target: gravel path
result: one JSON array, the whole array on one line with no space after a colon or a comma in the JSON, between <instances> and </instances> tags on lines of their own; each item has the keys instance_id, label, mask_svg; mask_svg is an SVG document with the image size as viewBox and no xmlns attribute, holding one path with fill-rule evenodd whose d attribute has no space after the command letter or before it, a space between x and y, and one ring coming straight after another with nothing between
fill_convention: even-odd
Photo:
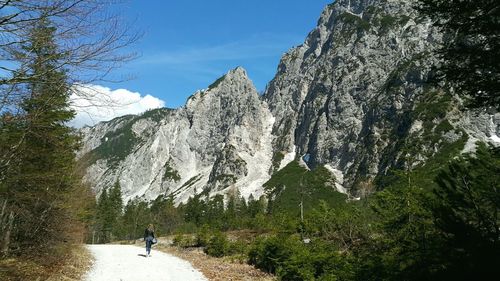
<instances>
[{"instance_id":1,"label":"gravel path","mask_svg":"<svg viewBox=\"0 0 500 281\"><path fill-rule=\"evenodd\" d=\"M175 281L190 281L207 280L201 273L193 268L189 262L183 260L165 253L154 251L151 252L151 257L145 257L145 249L134 246L128 245L87 245L88 248L94 257L95 261L91 270L86 275L84 280L89 281Z\"/></svg>"}]
</instances>

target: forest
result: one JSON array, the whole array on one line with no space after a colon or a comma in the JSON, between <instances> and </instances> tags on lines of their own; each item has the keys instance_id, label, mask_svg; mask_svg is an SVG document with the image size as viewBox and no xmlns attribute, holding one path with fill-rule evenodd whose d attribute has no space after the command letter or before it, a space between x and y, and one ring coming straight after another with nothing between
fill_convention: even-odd
<instances>
[{"instance_id":1,"label":"forest","mask_svg":"<svg viewBox=\"0 0 500 281\"><path fill-rule=\"evenodd\" d=\"M321 167L308 171L295 160L278 172L264 185L265 194L258 198L243 198L236 189L232 194L211 196L203 192L178 205L172 195L163 195L148 203L138 198L124 202L118 182L103 190L98 199L90 187L82 183L82 173L76 161L76 154L82 143L78 131L67 124L76 114L68 105L75 85L99 81L112 71L136 56L125 50L141 36L109 12L107 1L77 0L32 1L28 0L0 0L0 244L0 280L30 280L37 276L45 280L66 261L72 259L74 245L85 243L96 244L140 239L148 222L155 224L157 235L173 237L174 245L181 247L201 247L208 255L216 257L231 256L277 276L280 280L487 280L500 274L498 263L500 255L500 148L480 143L474 153L461 154L465 141L460 139L441 150L424 163L390 170L387 175L355 183L358 187L368 189L370 194L358 200L337 192L330 186L336 179ZM443 60L428 83L446 95L460 98L469 109L500 110L500 9L496 1L468 1L419 0L416 8L447 35L454 34L436 54ZM410 156L417 143L406 143L405 148ZM447 111L452 98L438 110Z\"/></svg>"}]
</instances>

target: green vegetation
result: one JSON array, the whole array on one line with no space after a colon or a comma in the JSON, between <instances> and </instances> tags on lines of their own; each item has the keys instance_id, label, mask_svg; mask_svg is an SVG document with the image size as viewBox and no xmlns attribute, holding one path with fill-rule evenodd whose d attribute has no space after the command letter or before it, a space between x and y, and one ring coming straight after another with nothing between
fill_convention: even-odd
<instances>
[{"instance_id":1,"label":"green vegetation","mask_svg":"<svg viewBox=\"0 0 500 281\"><path fill-rule=\"evenodd\" d=\"M349 257L341 254L332 245L319 240L306 244L296 235L290 235L278 234L268 238L258 239L254 242L249 252L249 263L263 270L277 275L282 280L353 280L353 272Z\"/></svg>"},{"instance_id":2,"label":"green vegetation","mask_svg":"<svg viewBox=\"0 0 500 281\"><path fill-rule=\"evenodd\" d=\"M156 224L158 234L175 234L174 243L181 247L203 247L206 254L218 257L237 255L260 269L275 274L280 280L484 280L500 274L500 269L497 265L500 251L500 221L498 215L500 204L500 149L479 145L475 155L460 155L467 138L464 132L456 131L446 118L446 113L454 107L450 92L426 88L421 96L416 96L415 108L405 108L402 114L387 115L397 126L388 132L385 140L396 139L387 162L394 161L394 169L375 178L377 192L359 201L348 201L346 196L335 191L333 187L335 179L323 166L309 172L295 161L275 173L265 185L266 194L257 200L251 196L246 200L236 191L225 199L221 194L209 198L207 190L189 199L186 203L175 206L172 197L160 196L152 202L144 202L138 199L128 202L123 211L117 184L111 190L105 189L97 203L93 227L99 243L115 239L135 239L141 237L144 225L151 222ZM440 71L445 79L437 79L479 94L478 104L498 106L495 86L499 83L484 84L498 73L497 60L491 59L495 67L484 67L484 56L476 62L476 55L487 53L494 59L498 43L484 39L476 42L489 43L473 56L466 51L442 56L450 59ZM488 22L487 28L477 30L491 32L497 24L482 17L470 17L470 9L457 9L466 3L475 12L485 15L498 13L491 1L479 4L468 1L420 0L430 9L437 9L430 14L448 16L444 22L438 18L435 23L448 31L453 30L446 20L455 24L459 19L459 31L463 32L464 23ZM413 70L419 71L421 59L427 54L423 53L403 62L392 72L381 94L401 94L405 88L404 83ZM374 19L365 20L345 12L339 19L345 21L348 36L368 31ZM410 18L384 15L379 20L383 30ZM446 45L463 51L462 43L483 37L470 37L459 33L451 44ZM422 130L418 131L418 137L412 135L409 128L414 120L422 120ZM175 194L201 180L199 175L187 181ZM466 74L466 80L457 82L454 76L458 70ZM443 141L443 135L447 133L455 133L457 137L452 141ZM278 153L273 156L273 166L280 162L285 155ZM288 133L293 120L285 120L282 132ZM220 175L216 180L232 182L233 175ZM249 237L234 237L235 231L247 231ZM285 137L277 140L278 147L287 147ZM467 62L474 63L472 71L463 71ZM129 139L124 131L111 137ZM170 177L177 173L165 165ZM222 81L222 77L208 88L216 87ZM481 25L476 24L464 29L476 28ZM478 78L476 73L489 74ZM454 67L454 63L460 67L448 73ZM451 59L464 59L463 63Z\"/></svg>"},{"instance_id":3,"label":"green vegetation","mask_svg":"<svg viewBox=\"0 0 500 281\"><path fill-rule=\"evenodd\" d=\"M90 226L92 235L89 238L91 243L106 243L115 239L121 235L121 220L120 222L123 206L121 190L119 183L117 181L110 190L106 189L102 191L96 206L94 217L94 223Z\"/></svg>"},{"instance_id":4,"label":"green vegetation","mask_svg":"<svg viewBox=\"0 0 500 281\"><path fill-rule=\"evenodd\" d=\"M339 17L339 21L342 21L347 24L356 27L358 31L367 31L371 28L370 22L367 21L358 16L352 14L347 12L343 12Z\"/></svg>"},{"instance_id":5,"label":"green vegetation","mask_svg":"<svg viewBox=\"0 0 500 281\"><path fill-rule=\"evenodd\" d=\"M335 179L331 173L324 167L319 167L309 172L296 161L293 161L281 170L275 173L269 181L263 184L269 197L274 199L269 202L269 211L273 213L287 212L298 215L300 211L298 207L302 198L304 210L310 210L322 200L327 202L332 205L342 205L346 201L347 197L335 190L333 184Z\"/></svg>"},{"instance_id":6,"label":"green vegetation","mask_svg":"<svg viewBox=\"0 0 500 281\"><path fill-rule=\"evenodd\" d=\"M483 279L492 274L499 274L493 263L499 250L498 219L495 215L499 208L498 194L500 179L500 150L480 145L476 156L464 156L451 161L462 150L464 139L445 147L424 164L408 170L394 170L385 180L377 181L380 191L360 201L347 201L344 195L336 193L330 186L334 180L328 171L321 167L309 172L294 161L278 172L266 183L266 197L244 199L237 193L228 195L226 205L221 194L211 198L200 195L191 198L184 204L173 206L173 197L160 197L149 203L135 200L128 202L124 213L118 215L118 223L107 223L116 227L109 232L122 234L114 239L133 239L142 236L142 223L154 222L160 234L177 233L173 243L180 247L203 247L206 254L217 257L227 256L248 262L263 270L274 274L281 280L456 280L462 277ZM234 237L233 230L254 233ZM298 211L301 199L304 205L303 219Z\"/></svg>"},{"instance_id":7,"label":"green vegetation","mask_svg":"<svg viewBox=\"0 0 500 281\"><path fill-rule=\"evenodd\" d=\"M393 27L397 23L399 23L398 18L390 15L384 15L380 18L380 22L381 28L382 30L386 31Z\"/></svg>"},{"instance_id":8,"label":"green vegetation","mask_svg":"<svg viewBox=\"0 0 500 281\"><path fill-rule=\"evenodd\" d=\"M127 120L125 125L118 129L114 131L108 132L101 140L101 145L89 153L94 154L94 159L108 159L108 164L112 167L121 161L122 161L131 153L133 148L140 142L140 138L132 131L132 127L136 118L133 118L129 121Z\"/></svg>"},{"instance_id":9,"label":"green vegetation","mask_svg":"<svg viewBox=\"0 0 500 281\"><path fill-rule=\"evenodd\" d=\"M228 254L229 243L226 236L222 233L220 232L216 232L210 239L206 245L204 249L205 253L211 256L218 257L222 257Z\"/></svg>"},{"instance_id":10,"label":"green vegetation","mask_svg":"<svg viewBox=\"0 0 500 281\"><path fill-rule=\"evenodd\" d=\"M202 177L202 175L200 174L191 178L187 181L180 187L171 193L172 196L176 196L179 192L185 189L189 188L199 181Z\"/></svg>"},{"instance_id":11,"label":"green vegetation","mask_svg":"<svg viewBox=\"0 0 500 281\"><path fill-rule=\"evenodd\" d=\"M279 151L280 152L276 152L273 154L272 163L271 169L273 173L277 171L279 168L281 163L285 156L285 155L283 152Z\"/></svg>"},{"instance_id":12,"label":"green vegetation","mask_svg":"<svg viewBox=\"0 0 500 281\"><path fill-rule=\"evenodd\" d=\"M210 90L217 87L221 82L225 79L226 75L223 75L211 84L208 86L208 90Z\"/></svg>"},{"instance_id":13,"label":"green vegetation","mask_svg":"<svg viewBox=\"0 0 500 281\"><path fill-rule=\"evenodd\" d=\"M113 131L106 133L101 140L101 145L89 152L85 159L80 161L82 165L87 167L93 164L100 159L106 159L110 168L114 168L119 162L124 160L129 155L132 153L134 148L141 144L142 138L134 133L132 129L133 125L140 119L147 118L155 122L159 122L167 117L172 109L161 108L148 110L140 116L130 115L120 117L110 121L120 125L120 127Z\"/></svg>"},{"instance_id":14,"label":"green vegetation","mask_svg":"<svg viewBox=\"0 0 500 281\"><path fill-rule=\"evenodd\" d=\"M79 147L79 140L74 130L66 125L75 117L75 112L70 109L70 79L66 66L71 59L68 53L62 53L58 36L61 32L48 14L55 11L60 12L57 7L47 6L49 2L28 7L16 1L7 1L2 4L2 43L0 48L4 58L10 61L8 68L3 67L6 61L2 63L3 72L0 81L0 182L0 280L21 280L46 279L63 264L60 260L71 255L69 244L79 243L85 230L84 223L88 218L87 200L91 202L91 194L76 175L75 152ZM9 67L13 69L14 77L9 77ZM12 18L24 14L22 20ZM6 44L9 39L15 41ZM15 29L15 34L9 34Z\"/></svg>"},{"instance_id":15,"label":"green vegetation","mask_svg":"<svg viewBox=\"0 0 500 281\"><path fill-rule=\"evenodd\" d=\"M152 109L147 111L140 115L140 118L146 118L151 120L157 123L165 119L170 113L174 109L164 108L155 108L157 109Z\"/></svg>"},{"instance_id":16,"label":"green vegetation","mask_svg":"<svg viewBox=\"0 0 500 281\"><path fill-rule=\"evenodd\" d=\"M235 175L229 174L223 174L216 176L215 181L217 182L233 184L234 183L237 181L237 177Z\"/></svg>"},{"instance_id":17,"label":"green vegetation","mask_svg":"<svg viewBox=\"0 0 500 281\"><path fill-rule=\"evenodd\" d=\"M23 51L29 52L29 63L21 75L41 78L28 80L27 85L19 86L17 94L21 100L15 116L3 110L0 117L0 231L0 256L22 256L48 256L54 254L57 248L62 246L61 241L71 236L62 225L66 224L81 227L74 215L74 209L66 205L72 201L68 197L71 192L80 192L80 186L74 174L74 152L78 147L78 141L71 128L64 125L74 117L75 113L69 109L69 102L67 78L64 70L56 67L60 59L65 59L63 55L58 53L55 40L56 28L49 18L44 16L32 26L25 27L28 36L23 43Z\"/></svg>"},{"instance_id":18,"label":"green vegetation","mask_svg":"<svg viewBox=\"0 0 500 281\"><path fill-rule=\"evenodd\" d=\"M423 18L427 18L448 38L447 42L434 51L435 55L439 56L443 63L435 66L436 74L431 82L440 88L443 83L447 84L444 88L455 88L455 94L460 95L470 107L492 107L500 111L500 44L498 37L500 11L496 0L484 0L480 1L470 0L419 0L416 6Z\"/></svg>"},{"instance_id":19,"label":"green vegetation","mask_svg":"<svg viewBox=\"0 0 500 281\"><path fill-rule=\"evenodd\" d=\"M406 15L402 15L399 19L399 24L403 27L412 19L411 17Z\"/></svg>"},{"instance_id":20,"label":"green vegetation","mask_svg":"<svg viewBox=\"0 0 500 281\"><path fill-rule=\"evenodd\" d=\"M165 171L163 175L163 181L168 180L174 181L177 182L181 180L181 178L177 170L176 170L169 165L170 159L169 161L165 163L164 168L165 166Z\"/></svg>"},{"instance_id":21,"label":"green vegetation","mask_svg":"<svg viewBox=\"0 0 500 281\"><path fill-rule=\"evenodd\" d=\"M423 63L428 56L428 52L421 52L423 53L418 53L414 55L410 58L402 61L392 70L387 79L382 89L388 93L394 92L403 85L403 81L405 81L408 74L413 70L419 71L421 67L420 65Z\"/></svg>"}]
</instances>

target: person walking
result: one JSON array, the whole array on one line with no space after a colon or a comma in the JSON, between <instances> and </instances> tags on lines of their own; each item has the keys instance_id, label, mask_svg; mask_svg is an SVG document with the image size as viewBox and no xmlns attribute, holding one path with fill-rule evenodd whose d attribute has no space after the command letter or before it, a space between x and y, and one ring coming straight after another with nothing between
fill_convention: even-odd
<instances>
[{"instance_id":1,"label":"person walking","mask_svg":"<svg viewBox=\"0 0 500 281\"><path fill-rule=\"evenodd\" d=\"M153 224L149 224L144 233L144 240L146 243L146 257L150 257L151 256L150 251L151 253L151 247L155 238L154 232L154 228Z\"/></svg>"}]
</instances>

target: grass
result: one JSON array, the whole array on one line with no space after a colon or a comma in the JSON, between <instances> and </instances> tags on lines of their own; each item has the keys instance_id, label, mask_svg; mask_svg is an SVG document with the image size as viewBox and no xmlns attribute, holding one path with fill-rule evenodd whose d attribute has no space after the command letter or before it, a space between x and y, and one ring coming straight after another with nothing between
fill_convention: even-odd
<instances>
[{"instance_id":1,"label":"grass","mask_svg":"<svg viewBox=\"0 0 500 281\"><path fill-rule=\"evenodd\" d=\"M164 245L160 245L155 248L160 251L168 253L190 262L196 269L200 271L210 280L218 281L233 280L264 281L278 280L277 278L269 274L265 273L246 263L242 263L242 259L233 256L229 257L217 258L206 255L201 248L183 248Z\"/></svg>"},{"instance_id":2,"label":"grass","mask_svg":"<svg viewBox=\"0 0 500 281\"><path fill-rule=\"evenodd\" d=\"M90 253L81 245L68 245L63 249L59 249L67 254L54 256L18 257L9 258L0 260L0 280L5 281L41 280L54 281L74 281L81 280L84 275L90 268L92 261Z\"/></svg>"}]
</instances>

